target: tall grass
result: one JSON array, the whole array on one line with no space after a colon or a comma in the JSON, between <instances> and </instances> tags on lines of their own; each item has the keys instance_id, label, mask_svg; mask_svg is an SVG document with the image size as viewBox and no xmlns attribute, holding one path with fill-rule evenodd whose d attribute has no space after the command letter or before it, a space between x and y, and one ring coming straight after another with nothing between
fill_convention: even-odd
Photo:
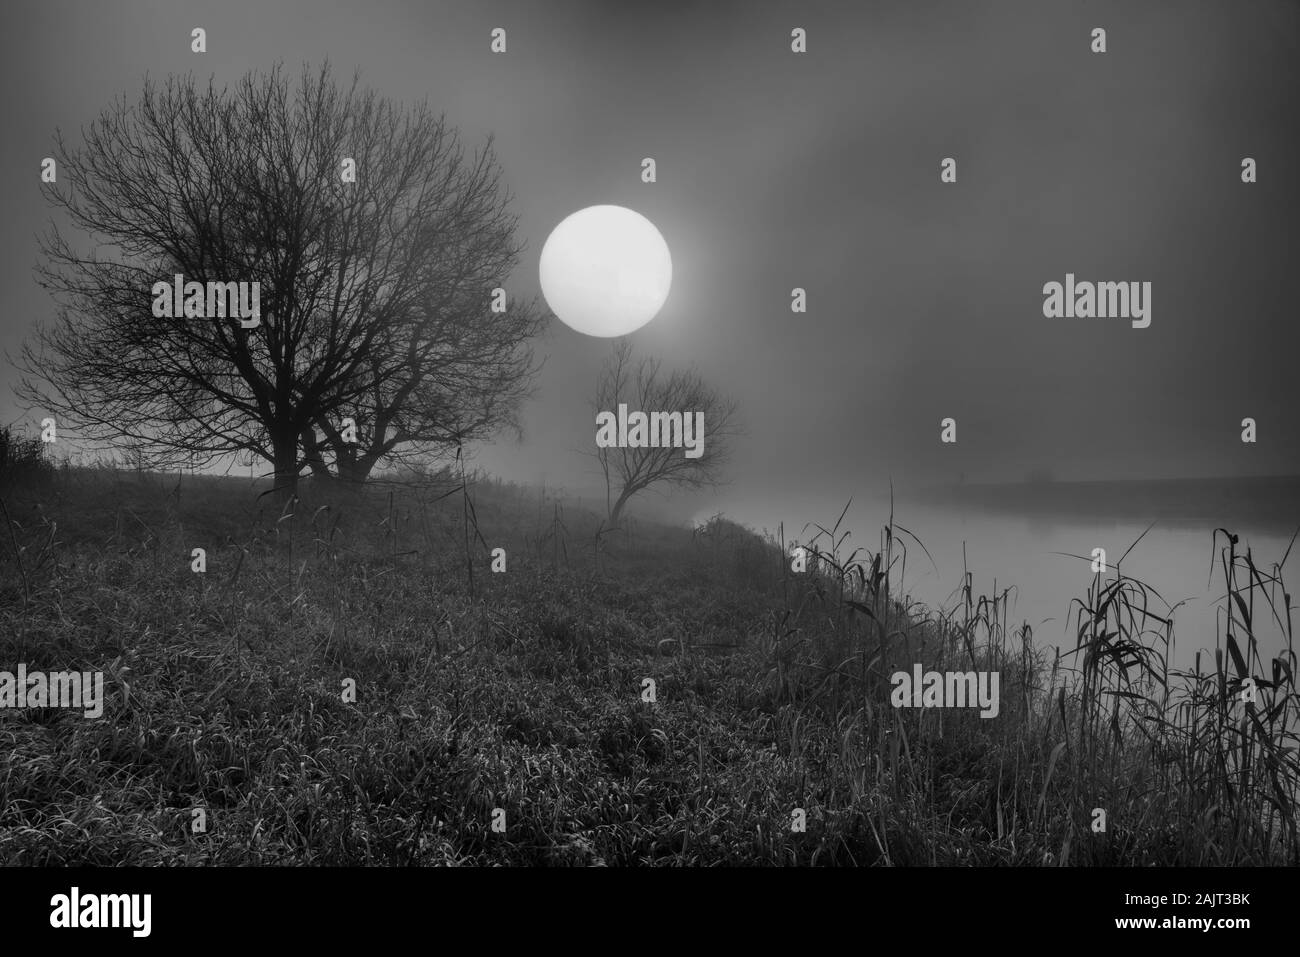
<instances>
[{"instance_id":1,"label":"tall grass","mask_svg":"<svg viewBox=\"0 0 1300 957\"><path fill-rule=\"evenodd\" d=\"M719 516L692 531L639 523L634 535L604 535L598 513L454 468L350 495L308 484L283 511L248 481L72 469L6 500L8 529L0 536L0 668L103 670L109 695L102 720L48 709L0 712L0 860L7 863L578 864L1296 864L1295 656L1283 557L1265 567L1233 536L1215 533L1216 571L1224 581L1218 646L1189 670L1174 669L1175 614L1150 587L1111 568L1073 604L1075 649L1040 649L1029 626L1011 623L1012 588L979 595L967 570L948 608L926 609L906 595L908 564L929 561L924 546L891 516L873 548L857 547L842 523L804 528L810 571L793 573L784 536L769 542ZM1001 713L890 707L890 674L919 662L928 670L999 670ZM491 573L489 549L506 548L509 572ZM207 548L208 573L190 572L190 550ZM508 813L504 835L488 826L494 807ZM208 831L194 832L191 811L206 808ZM644 678L656 679L657 702L641 700ZM357 682L355 703L340 695L344 678ZM807 831L791 828L795 808L806 811ZM1106 831L1093 830L1095 808L1106 811Z\"/></svg>"},{"instance_id":2,"label":"tall grass","mask_svg":"<svg viewBox=\"0 0 1300 957\"><path fill-rule=\"evenodd\" d=\"M890 517L876 550L847 548L847 532L814 524L809 547L816 560L807 577L786 576L786 605L767 645L769 690L783 706L783 730L794 748L810 747L812 727L837 732L831 777L857 795L886 785L898 808L915 808L904 847L880 839L879 852L887 862L966 860L1070 864L1231 864L1300 862L1295 812L1300 779L1297 751L1295 657L1289 595L1281 575L1288 553L1266 570L1226 530L1215 531L1216 566L1225 588L1218 607L1219 636L1211 670L1171 668L1175 640L1173 612L1153 588L1115 567L1095 573L1086 595L1072 602L1075 648L1049 655L1035 646L1031 626L1008 627L1011 588L978 597L966 571L953 607L931 612L899 596L908 544L925 547ZM914 664L936 671L1000 671L1002 714L987 722L970 712L894 710L887 705L887 677ZM1097 808L1105 812L1105 831L1093 827ZM1266 658L1263 647L1282 648Z\"/></svg>"}]
</instances>

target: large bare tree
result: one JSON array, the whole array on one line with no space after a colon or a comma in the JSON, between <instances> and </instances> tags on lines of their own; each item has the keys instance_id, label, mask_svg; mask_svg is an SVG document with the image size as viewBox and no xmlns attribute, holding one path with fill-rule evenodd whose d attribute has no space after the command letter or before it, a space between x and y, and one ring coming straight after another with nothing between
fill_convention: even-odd
<instances>
[{"instance_id":1,"label":"large bare tree","mask_svg":"<svg viewBox=\"0 0 1300 957\"><path fill-rule=\"evenodd\" d=\"M605 479L609 524L616 528L630 499L644 490L657 486L697 489L722 484L722 469L731 456L733 439L741 433L736 403L708 385L696 370L663 370L661 360L647 356L635 361L629 339L618 339L600 374L592 407L599 418L601 413L617 413L621 404L630 412L691 415L702 412L704 429L702 452L698 457L688 457L681 446L596 446L594 454Z\"/></svg>"},{"instance_id":2,"label":"large bare tree","mask_svg":"<svg viewBox=\"0 0 1300 957\"><path fill-rule=\"evenodd\" d=\"M503 286L521 251L491 140L469 156L448 124L423 104L408 110L352 84L336 84L328 65L291 83L281 67L248 74L232 89L200 84L191 76L146 85L138 102L117 101L83 131L83 144L71 147L56 134L57 182L46 186L48 199L92 246L82 252L53 223L41 243L40 279L60 307L23 350L25 400L72 421L91 442L142 445L155 465L208 462L235 453L268 461L282 494L291 494L303 469L362 481L380 461L472 440L511 424L536 371L529 342L546 319L534 300L495 309L492 289ZM246 329L238 320L153 315L151 287L177 273L189 282L260 282L260 324ZM355 181L346 181L344 160L355 161Z\"/></svg>"}]
</instances>

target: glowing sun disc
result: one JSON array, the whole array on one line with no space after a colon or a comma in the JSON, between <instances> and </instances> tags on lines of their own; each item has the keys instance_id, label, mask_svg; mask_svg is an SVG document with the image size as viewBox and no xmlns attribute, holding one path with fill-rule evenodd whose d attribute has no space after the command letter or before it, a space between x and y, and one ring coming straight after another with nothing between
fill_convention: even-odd
<instances>
[{"instance_id":1,"label":"glowing sun disc","mask_svg":"<svg viewBox=\"0 0 1300 957\"><path fill-rule=\"evenodd\" d=\"M615 205L598 205L579 210L561 221L551 233L542 249L539 268L542 292L553 313L576 332L598 337L625 336L649 322L662 308L671 286L672 264L668 247L662 235L648 219L632 210Z\"/></svg>"}]
</instances>

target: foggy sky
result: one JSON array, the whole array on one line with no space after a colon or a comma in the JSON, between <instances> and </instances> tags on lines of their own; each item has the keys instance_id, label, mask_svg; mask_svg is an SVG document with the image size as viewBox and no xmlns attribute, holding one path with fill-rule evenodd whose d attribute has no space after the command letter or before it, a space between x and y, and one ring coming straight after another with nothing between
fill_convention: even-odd
<instances>
[{"instance_id":1,"label":"foggy sky","mask_svg":"<svg viewBox=\"0 0 1300 957\"><path fill-rule=\"evenodd\" d=\"M0 221L1 348L14 355L31 322L54 314L33 276L37 234L48 220L38 176L56 127L74 135L117 95L137 98L145 76L192 71L231 83L249 69L330 59L341 78L360 68L363 83L398 101L428 99L473 146L492 133L527 249L507 286L515 296L538 294L537 259L550 229L575 209L608 202L631 207L654 221L672 249L675 281L663 313L632 337L636 348L678 366L690 363L738 401L747 431L730 472L735 493L763 497L813 485L833 497L898 484L1014 479L1044 467L1060 479L1267 474L1300 471L1300 385L1295 374L1296 140L1300 7L1293 3L565 3L259 3L12 4L3 42L5 215ZM498 475L577 488L596 482L593 464L578 454L595 435L588 400L610 342L581 336L557 321L539 347L547 362L524 418L525 440L484 448L478 462ZM1080 280L1152 282L1152 326L1137 330L1121 319L1044 319L1042 286L1070 272ZM9 366L0 369L0 423L19 419ZM958 445L939 443L939 420L957 418ZM809 53L790 53L790 29L807 28ZM1241 157L1258 160L1259 183L1240 183ZM507 28L509 52L490 54L489 31ZM1259 444L1240 443L1240 420L1258 420ZM809 312L790 313L790 289L807 288ZM191 54L189 30L205 27L209 53ZM1108 53L1090 53L1090 29L1107 28ZM958 183L939 183L939 162L957 159ZM655 157L659 182L641 183L640 160Z\"/></svg>"}]
</instances>

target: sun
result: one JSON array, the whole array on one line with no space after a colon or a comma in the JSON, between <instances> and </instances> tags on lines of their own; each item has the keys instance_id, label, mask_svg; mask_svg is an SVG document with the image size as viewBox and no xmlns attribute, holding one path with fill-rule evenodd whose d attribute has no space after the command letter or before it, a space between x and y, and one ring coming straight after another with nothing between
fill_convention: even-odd
<instances>
[{"instance_id":1,"label":"sun","mask_svg":"<svg viewBox=\"0 0 1300 957\"><path fill-rule=\"evenodd\" d=\"M553 313L576 332L597 337L616 337L629 334L652 320L664 305L671 287L672 264L668 246L660 232L648 219L633 210L613 205L596 205L579 210L561 221L549 235L540 255L540 281L543 294Z\"/></svg>"}]
</instances>

